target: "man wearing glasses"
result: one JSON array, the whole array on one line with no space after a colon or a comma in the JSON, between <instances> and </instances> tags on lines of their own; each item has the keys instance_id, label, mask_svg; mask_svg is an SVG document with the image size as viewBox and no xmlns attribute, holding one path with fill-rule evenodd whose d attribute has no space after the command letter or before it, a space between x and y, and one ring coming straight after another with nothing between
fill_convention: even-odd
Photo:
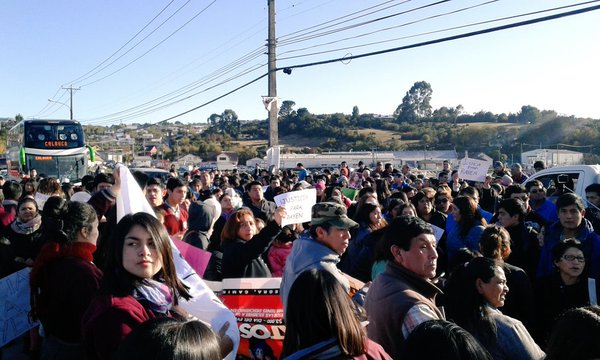
<instances>
[{"instance_id":1,"label":"man wearing glasses","mask_svg":"<svg viewBox=\"0 0 600 360\"><path fill-rule=\"evenodd\" d=\"M552 249L563 239L574 238L581 242L582 248L586 259L589 260L585 271L587 276L600 279L600 237L595 233L591 224L588 220L584 218L585 210L582 199L574 193L568 193L560 196L557 200L556 204L559 221L548 225L546 231L544 238L544 243L541 250L539 267L538 268L538 277L542 277L555 271L552 253Z\"/></svg>"}]
</instances>

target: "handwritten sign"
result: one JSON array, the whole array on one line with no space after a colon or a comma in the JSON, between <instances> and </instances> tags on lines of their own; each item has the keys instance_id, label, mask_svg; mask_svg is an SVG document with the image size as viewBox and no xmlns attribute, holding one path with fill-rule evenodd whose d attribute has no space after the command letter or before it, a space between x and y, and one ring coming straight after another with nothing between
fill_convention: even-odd
<instances>
[{"instance_id":1,"label":"handwritten sign","mask_svg":"<svg viewBox=\"0 0 600 360\"><path fill-rule=\"evenodd\" d=\"M36 326L37 322L30 322L28 316L30 310L29 295L29 276L30 268L26 268L22 270L5 277L0 280L0 293L2 297L0 304L0 346L2 346Z\"/></svg>"},{"instance_id":2,"label":"handwritten sign","mask_svg":"<svg viewBox=\"0 0 600 360\"><path fill-rule=\"evenodd\" d=\"M485 179L488 170L491 165L491 161L485 161L467 158L465 158L460 161L458 172L459 177L463 179L468 180L483 182Z\"/></svg>"},{"instance_id":3,"label":"handwritten sign","mask_svg":"<svg viewBox=\"0 0 600 360\"><path fill-rule=\"evenodd\" d=\"M285 207L287 215L283 220L281 225L284 226L290 224L294 224L308 222L311 220L311 208L316 202L316 189L304 189L306 190L288 192L277 196L274 199L278 207Z\"/></svg>"},{"instance_id":4,"label":"handwritten sign","mask_svg":"<svg viewBox=\"0 0 600 360\"><path fill-rule=\"evenodd\" d=\"M437 242L439 242L445 231L445 230L432 224L431 225L433 229L435 238Z\"/></svg>"}]
</instances>

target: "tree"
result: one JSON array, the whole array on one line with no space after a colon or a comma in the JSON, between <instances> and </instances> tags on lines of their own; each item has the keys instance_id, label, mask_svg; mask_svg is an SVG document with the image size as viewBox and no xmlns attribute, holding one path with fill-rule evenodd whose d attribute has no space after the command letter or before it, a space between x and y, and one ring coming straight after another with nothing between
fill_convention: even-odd
<instances>
[{"instance_id":1,"label":"tree","mask_svg":"<svg viewBox=\"0 0 600 360\"><path fill-rule=\"evenodd\" d=\"M407 92L402 101L394 113L397 117L397 121L402 122L415 122L424 118L430 117L432 112L432 108L430 104L432 93L432 89L430 84L424 81L415 82L411 89Z\"/></svg>"},{"instance_id":2,"label":"tree","mask_svg":"<svg viewBox=\"0 0 600 360\"><path fill-rule=\"evenodd\" d=\"M284 117L286 117L293 114L294 111L293 108L296 104L294 101L288 100L284 100L286 101L283 101L279 110L279 116Z\"/></svg>"},{"instance_id":3,"label":"tree","mask_svg":"<svg viewBox=\"0 0 600 360\"><path fill-rule=\"evenodd\" d=\"M354 106L352 110L351 120L355 122L359 119L360 115L358 106Z\"/></svg>"},{"instance_id":4,"label":"tree","mask_svg":"<svg viewBox=\"0 0 600 360\"><path fill-rule=\"evenodd\" d=\"M15 115L15 121L18 122L22 121L23 120L23 116L19 113L20 114Z\"/></svg>"},{"instance_id":5,"label":"tree","mask_svg":"<svg viewBox=\"0 0 600 360\"><path fill-rule=\"evenodd\" d=\"M540 121L541 119L541 114L539 110L535 107L529 105L525 105L523 106L522 106L521 110L518 115L518 121L521 123L527 124L528 123L533 124Z\"/></svg>"},{"instance_id":6,"label":"tree","mask_svg":"<svg viewBox=\"0 0 600 360\"><path fill-rule=\"evenodd\" d=\"M237 115L234 111L230 109L226 109L223 113L219 115L214 113L209 116L208 121L211 125L211 127L222 134L227 134L234 138L237 138L240 132L240 127L241 125Z\"/></svg>"}]
</instances>

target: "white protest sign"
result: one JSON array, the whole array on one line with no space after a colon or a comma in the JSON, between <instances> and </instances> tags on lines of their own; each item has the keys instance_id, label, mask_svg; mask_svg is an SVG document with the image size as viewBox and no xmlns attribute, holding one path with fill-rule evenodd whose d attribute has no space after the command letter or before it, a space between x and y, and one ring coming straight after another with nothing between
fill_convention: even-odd
<instances>
[{"instance_id":1,"label":"white protest sign","mask_svg":"<svg viewBox=\"0 0 600 360\"><path fill-rule=\"evenodd\" d=\"M482 182L484 181L488 170L491 165L491 161L487 161L465 158L460 161L458 172L459 179L460 178L467 180L477 181Z\"/></svg>"},{"instance_id":2,"label":"white protest sign","mask_svg":"<svg viewBox=\"0 0 600 360\"><path fill-rule=\"evenodd\" d=\"M31 268L25 268L19 271L1 279L0 280L0 293L3 299L0 303L0 346L2 346L19 336L23 334L38 324L37 322L30 322L28 315L30 307L29 275Z\"/></svg>"},{"instance_id":3,"label":"white protest sign","mask_svg":"<svg viewBox=\"0 0 600 360\"><path fill-rule=\"evenodd\" d=\"M283 220L281 225L284 226L290 224L294 224L308 222L311 220L311 208L316 202L316 189L304 189L306 190L288 192L277 196L274 199L278 207L285 207L286 211L286 216Z\"/></svg>"}]
</instances>

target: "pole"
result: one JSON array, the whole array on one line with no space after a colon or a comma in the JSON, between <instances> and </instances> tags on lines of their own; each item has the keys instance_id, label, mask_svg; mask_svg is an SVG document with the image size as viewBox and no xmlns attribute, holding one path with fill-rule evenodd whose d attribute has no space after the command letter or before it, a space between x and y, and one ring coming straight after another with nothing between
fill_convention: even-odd
<instances>
[{"instance_id":1,"label":"pole","mask_svg":"<svg viewBox=\"0 0 600 360\"><path fill-rule=\"evenodd\" d=\"M70 94L70 107L69 105L70 113L70 120L73 120L73 90L80 90L80 88L73 88L72 84L70 87L62 87L63 89L68 90L69 90Z\"/></svg>"},{"instance_id":2,"label":"pole","mask_svg":"<svg viewBox=\"0 0 600 360\"><path fill-rule=\"evenodd\" d=\"M268 97L277 97L276 78L276 56L275 52L276 48L275 27L275 0L268 0L268 83ZM276 101L274 101L269 112L269 147L278 146L278 112L279 107Z\"/></svg>"}]
</instances>

